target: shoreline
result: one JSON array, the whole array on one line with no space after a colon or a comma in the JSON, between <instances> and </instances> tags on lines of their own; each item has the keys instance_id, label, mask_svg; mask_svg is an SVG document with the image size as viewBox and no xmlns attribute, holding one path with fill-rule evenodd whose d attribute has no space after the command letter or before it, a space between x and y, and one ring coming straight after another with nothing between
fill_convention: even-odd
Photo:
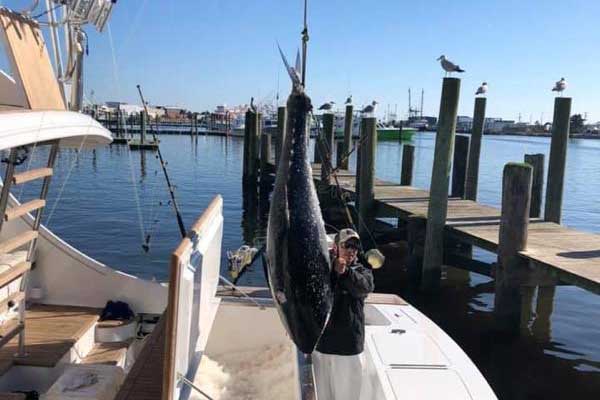
<instances>
[{"instance_id":1,"label":"shoreline","mask_svg":"<svg viewBox=\"0 0 600 400\"><path fill-rule=\"evenodd\" d=\"M552 138L552 133L534 133L514 132L510 132L492 133L484 132L484 136L514 136L529 137L533 137ZM597 140L600 139L600 134L582 133L576 133L569 136L569 139L593 139Z\"/></svg>"}]
</instances>

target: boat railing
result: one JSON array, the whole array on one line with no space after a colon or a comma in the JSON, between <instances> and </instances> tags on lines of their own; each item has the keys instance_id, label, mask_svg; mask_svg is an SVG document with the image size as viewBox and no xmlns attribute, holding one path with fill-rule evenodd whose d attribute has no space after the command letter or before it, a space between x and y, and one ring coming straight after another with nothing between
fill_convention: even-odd
<instances>
[{"instance_id":1,"label":"boat railing","mask_svg":"<svg viewBox=\"0 0 600 400\"><path fill-rule=\"evenodd\" d=\"M221 244L223 232L223 201L221 196L216 196L192 227L171 256L170 269L168 303L166 314L165 354L163 368L163 388L162 399L167 400L178 399L185 381L180 377L191 377L195 372L215 317L218 304L213 301L218 287L221 253Z\"/></svg>"}]
</instances>

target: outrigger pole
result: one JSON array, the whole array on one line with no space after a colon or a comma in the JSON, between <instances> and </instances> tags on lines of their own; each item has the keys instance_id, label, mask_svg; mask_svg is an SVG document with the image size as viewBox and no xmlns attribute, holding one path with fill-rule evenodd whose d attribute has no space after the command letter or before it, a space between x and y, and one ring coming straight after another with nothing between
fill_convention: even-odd
<instances>
[{"instance_id":1,"label":"outrigger pole","mask_svg":"<svg viewBox=\"0 0 600 400\"><path fill-rule=\"evenodd\" d=\"M159 158L160 164L164 174L170 194L173 206L176 216L179 228L182 238L186 238L186 231L179 208L177 204L174 192L174 189L172 185L163 159L158 140L154 131L152 133L154 142L158 145L156 147ZM146 115L148 115L147 105L144 99L140 85L138 83L137 87Z\"/></svg>"}]
</instances>

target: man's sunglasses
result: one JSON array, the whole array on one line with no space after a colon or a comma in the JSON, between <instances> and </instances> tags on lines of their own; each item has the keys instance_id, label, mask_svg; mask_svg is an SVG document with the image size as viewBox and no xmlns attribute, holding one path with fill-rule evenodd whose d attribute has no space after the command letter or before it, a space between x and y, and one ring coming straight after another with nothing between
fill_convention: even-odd
<instances>
[{"instance_id":1,"label":"man's sunglasses","mask_svg":"<svg viewBox=\"0 0 600 400\"><path fill-rule=\"evenodd\" d=\"M341 246L346 249L353 249L358 251L359 249L359 244L354 242L344 242L346 243L342 243Z\"/></svg>"}]
</instances>

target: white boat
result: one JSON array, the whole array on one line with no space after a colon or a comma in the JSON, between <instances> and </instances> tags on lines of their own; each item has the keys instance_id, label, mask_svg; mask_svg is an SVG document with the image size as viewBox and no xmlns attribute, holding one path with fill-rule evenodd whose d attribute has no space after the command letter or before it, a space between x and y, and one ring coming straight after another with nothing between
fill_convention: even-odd
<instances>
[{"instance_id":1,"label":"white boat","mask_svg":"<svg viewBox=\"0 0 600 400\"><path fill-rule=\"evenodd\" d=\"M203 398L202 392L213 398L294 399L315 398L315 388L321 383L313 379L310 358L298 353L286 333L267 290L256 289L228 291L218 285L224 279L219 276L224 223L222 198L218 195L196 221L167 262L170 272L168 284L140 279L104 265L67 244L40 223L57 153L62 148L84 149L105 145L111 141L110 132L86 115L66 110L64 98L55 76L37 23L18 13L0 7L1 30L15 76L0 78L3 89L0 98L0 151L8 154L0 201L0 325L0 399L26 399L26 395L15 391L37 392L45 399L160 400ZM429 319L395 295L371 295L366 308L365 376L361 399L496 399L481 373L457 344ZM21 204L10 194L11 187L42 178L40 198ZM47 147L48 161L46 167L27 170L26 149ZM102 9L107 3L99 0L94 3ZM122 304L105 307L112 301Z\"/></svg>"}]
</instances>

